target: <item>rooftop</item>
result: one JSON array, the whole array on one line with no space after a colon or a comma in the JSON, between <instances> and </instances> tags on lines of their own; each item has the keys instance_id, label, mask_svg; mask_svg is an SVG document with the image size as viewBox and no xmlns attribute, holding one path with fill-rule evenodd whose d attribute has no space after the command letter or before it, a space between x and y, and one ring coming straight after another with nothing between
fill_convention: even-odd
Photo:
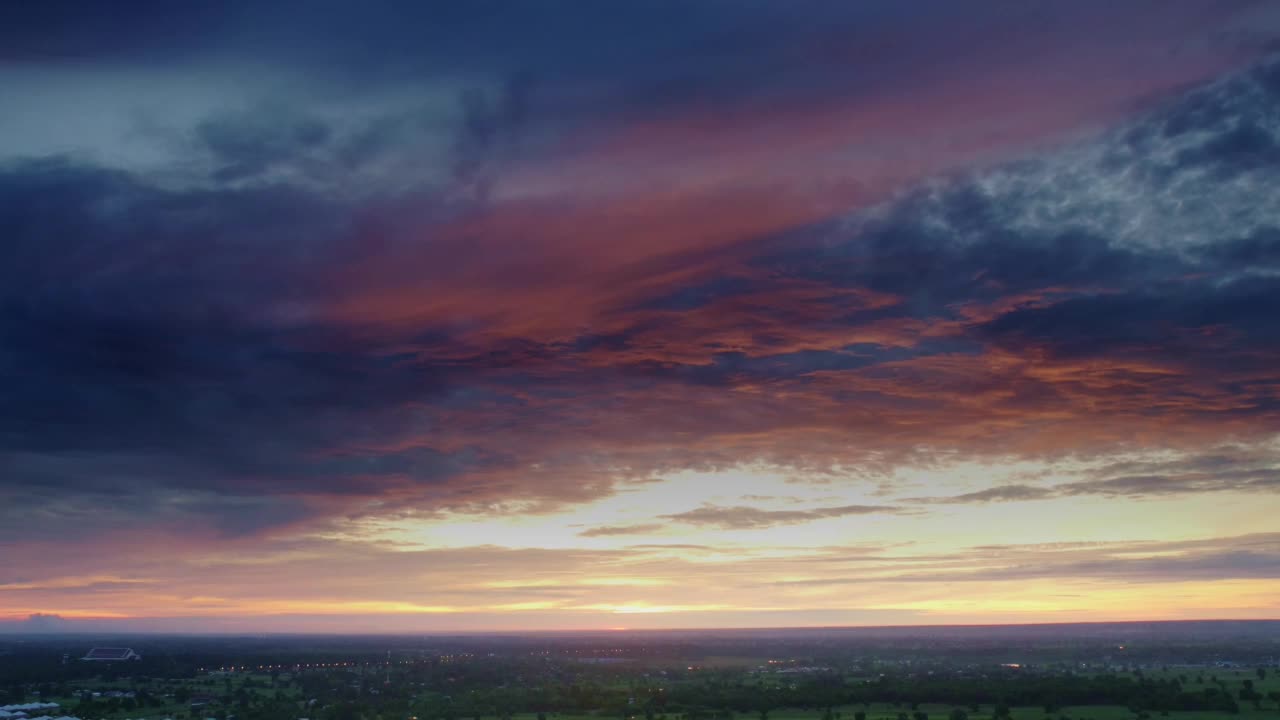
<instances>
[{"instance_id":1,"label":"rooftop","mask_svg":"<svg viewBox=\"0 0 1280 720\"><path fill-rule=\"evenodd\" d=\"M86 660L119 660L140 659L140 656L130 648L115 648L105 647L103 648L93 648L81 659Z\"/></svg>"}]
</instances>

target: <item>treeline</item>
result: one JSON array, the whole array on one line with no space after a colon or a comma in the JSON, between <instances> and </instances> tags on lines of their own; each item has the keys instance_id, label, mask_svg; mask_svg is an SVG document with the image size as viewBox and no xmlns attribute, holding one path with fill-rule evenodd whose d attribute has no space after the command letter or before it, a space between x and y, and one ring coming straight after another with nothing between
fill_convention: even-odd
<instances>
[{"instance_id":1,"label":"treeline","mask_svg":"<svg viewBox=\"0 0 1280 720\"><path fill-rule=\"evenodd\" d=\"M1048 713L1067 706L1120 705L1136 712L1192 711L1239 712L1238 697L1223 684L1184 685L1180 680L1114 675L1040 675L1018 672L985 675L885 675L872 680L848 679L836 673L808 675L782 684L759 677L731 676L679 682L636 682L623 686L587 682L480 689L436 697L423 709L428 716L449 720L467 720L486 715L503 716L515 712L560 712L574 714L597 712L622 718L705 720L749 713L765 720L771 711L784 708L823 709L886 703L913 710L925 703L975 708L1044 707Z\"/></svg>"},{"instance_id":2,"label":"treeline","mask_svg":"<svg viewBox=\"0 0 1280 720\"><path fill-rule=\"evenodd\" d=\"M1234 713L1239 711L1238 703L1224 687L1212 685L1187 689L1178 679L1135 678L1115 675L1027 675L1014 673L993 678L883 677L870 684L851 689L841 697L845 704L876 702L900 703L915 702L945 703L966 706L986 704L1012 706L1042 706L1051 711L1064 706L1121 705L1136 711L1219 711Z\"/></svg>"},{"instance_id":3,"label":"treeline","mask_svg":"<svg viewBox=\"0 0 1280 720\"><path fill-rule=\"evenodd\" d=\"M191 680L132 678L134 698L94 698L86 691L72 713L90 720L177 703L181 709L173 717L249 720L294 720L300 716L323 720L508 720L516 714L533 714L540 720L558 720L556 714L594 714L608 720L769 720L775 711L793 708L814 711L825 720L865 720L871 703L896 706L900 720L931 720L920 707L925 704L950 706L951 713L932 720L968 720L967 711L1007 719L1012 707L1038 707L1058 718L1066 708L1086 706L1123 706L1137 714L1180 711L1239 712L1239 702L1280 702L1274 691L1265 695L1249 680L1229 685L1214 676L1179 677L1120 674L1049 673L1002 668L905 669L865 668L785 674L754 674L741 669L658 669L633 666L604 666L546 660L476 658L458 661L426 661L403 665L316 670L297 673L237 674ZM0 685L0 697L12 702L66 694L66 683L34 685Z\"/></svg>"},{"instance_id":4,"label":"treeline","mask_svg":"<svg viewBox=\"0 0 1280 720\"><path fill-rule=\"evenodd\" d=\"M773 711L788 708L819 710L829 720L856 720L857 705L888 704L901 708L909 719L928 720L917 709L922 704L945 704L956 708L987 709L998 718L1012 707L1043 707L1048 714L1065 707L1103 705L1129 707L1133 712L1206 711L1236 714L1246 691L1235 693L1221 683L1185 684L1178 679L1136 677L1124 675L1044 674L993 671L989 674L888 674L871 679L851 678L838 673L816 673L784 679L725 672L662 678L631 678L622 682L580 677L558 681L545 671L536 674L530 667L506 668L495 677L479 665L415 669L417 691L410 696L393 684L377 696L354 692L355 683L338 683L324 692L316 678L308 681L308 697L319 696L332 711L324 720L352 720L353 716L404 710L425 720L502 720L516 713L535 713L543 715L597 713L622 720L721 720L742 716L767 720ZM855 707L853 717L846 711L837 719L836 708Z\"/></svg>"}]
</instances>

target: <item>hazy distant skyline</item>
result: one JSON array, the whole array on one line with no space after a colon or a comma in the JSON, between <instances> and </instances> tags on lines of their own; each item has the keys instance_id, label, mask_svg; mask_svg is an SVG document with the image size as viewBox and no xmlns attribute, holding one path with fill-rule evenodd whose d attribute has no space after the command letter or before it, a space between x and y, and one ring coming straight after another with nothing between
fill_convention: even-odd
<instances>
[{"instance_id":1,"label":"hazy distant skyline","mask_svg":"<svg viewBox=\"0 0 1280 720\"><path fill-rule=\"evenodd\" d=\"M0 12L0 630L368 632L1057 622L1280 617L1280 4L1258 0L764 2L760 0L356 3L230 2L205 7L57 2Z\"/></svg>"}]
</instances>

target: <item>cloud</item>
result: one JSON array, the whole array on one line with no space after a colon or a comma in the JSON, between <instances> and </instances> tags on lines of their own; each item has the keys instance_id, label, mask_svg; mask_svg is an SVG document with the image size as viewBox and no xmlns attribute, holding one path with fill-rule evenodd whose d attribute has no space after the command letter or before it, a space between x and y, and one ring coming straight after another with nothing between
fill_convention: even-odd
<instances>
[{"instance_id":1,"label":"cloud","mask_svg":"<svg viewBox=\"0 0 1280 720\"><path fill-rule=\"evenodd\" d=\"M968 548L949 553L920 556L883 551L835 559L842 567L821 577L789 578L775 583L782 587L835 587L851 585L867 586L886 581L897 583L985 582L996 583L1053 579L1063 582L1104 580L1135 584L1274 579L1280 571L1280 548L1275 533L1178 541L1074 542L990 545Z\"/></svg>"},{"instance_id":2,"label":"cloud","mask_svg":"<svg viewBox=\"0 0 1280 720\"><path fill-rule=\"evenodd\" d=\"M1272 533L1190 540L1008 545L922 553L908 546L795 548L780 557L774 547L743 556L720 556L716 562L663 548L630 548L607 551L520 549L493 546L438 549L379 548L360 543L328 544L318 540L255 540L238 543L234 552L195 544L176 557L153 545L127 549L117 566L129 576L152 573L161 583L119 583L87 593L62 593L58 586L72 583L56 573L101 565L102 557L61 547L47 554L43 567L22 569L27 584L49 586L4 595L19 623L0 623L0 631L23 628L22 619L33 613L62 614L67 628L103 631L109 628L216 631L234 627L306 630L352 628L468 629L486 627L618 625L613 608L706 606L706 586L751 598L735 612L770 613L782 624L814 624L850 608L849 585L857 588L857 607L874 607L902 620L939 622L967 615L926 610L935 601L982 604L989 593L1041 602L1068 592L1096 600L1073 603L1078 619L1098 615L1097 595L1118 593L1124 603L1146 597L1146 607L1168 608L1171 594L1193 599L1186 608L1212 609L1233 598L1250 604L1267 597L1277 573L1277 536ZM719 614L671 612L650 620L657 626L704 625ZM20 559L8 554L0 559L0 568L9 578ZM956 583L981 585L977 596ZM998 615L979 614L969 619L997 620ZM354 596L344 591L355 584L362 592Z\"/></svg>"},{"instance_id":3,"label":"cloud","mask_svg":"<svg viewBox=\"0 0 1280 720\"><path fill-rule=\"evenodd\" d=\"M1280 469L1274 468L1262 471L1225 472L1209 474L1176 476L1150 475L1126 476L1066 484L1060 489L1065 495L1094 494L1117 496L1139 497L1217 492L1269 492L1280 486Z\"/></svg>"},{"instance_id":4,"label":"cloud","mask_svg":"<svg viewBox=\"0 0 1280 720\"><path fill-rule=\"evenodd\" d=\"M109 631L109 626L96 625L93 621L85 622L84 618L74 617L67 617L54 613L34 612L22 617L11 618L0 616L0 635L7 634L48 634L71 633L82 631L105 630Z\"/></svg>"},{"instance_id":5,"label":"cloud","mask_svg":"<svg viewBox=\"0 0 1280 720\"><path fill-rule=\"evenodd\" d=\"M1272 62L1197 91L1109 134L1020 162L925 184L890 201L814 225L736 213L725 237L755 239L661 256L599 256L599 279L571 268L593 246L563 233L566 219L631 230L630 210L508 204L450 206L430 184L392 202L301 179L317 167L334 167L352 133L304 112L220 114L197 126L195 136L214 160L211 186L173 188L140 175L63 159L9 163L0 178L4 224L17 229L0 312L1 370L23 378L0 411L11 466L10 504L72 514L89 502L48 498L34 487L124 487L131 500L106 500L100 524L123 525L133 505L205 517L218 533L251 533L334 516L564 502L610 493L610 477L759 460L808 469L920 455L922 435L935 450L1045 452L1046 426L1076 450L1130 442L1158 415L1172 444L1215 433L1269 432L1278 416L1267 358L1275 282L1265 274L1275 230L1267 214L1268 166L1245 164L1228 185L1200 177L1219 155L1188 152L1245 121L1260 123L1273 103ZM517 83L490 100L474 100L454 143L462 155L487 156L503 132L524 133L532 110ZM654 205L652 236L666 236L718 207L699 202ZM1164 132L1188 107L1203 116L1199 133ZM1176 232L1200 234L1175 246L1154 242L1180 212ZM1206 208L1239 205L1224 232ZM1096 223L1136 206L1133 223ZM523 252L507 242L516 231L534 238ZM590 436L551 434L549 428L591 428ZM406 136L387 130L389 148Z\"/></svg>"},{"instance_id":6,"label":"cloud","mask_svg":"<svg viewBox=\"0 0 1280 720\"><path fill-rule=\"evenodd\" d=\"M632 524L634 525L610 526L601 526L587 529L577 534L582 537L603 537L652 534L662 530L664 526L660 524Z\"/></svg>"},{"instance_id":7,"label":"cloud","mask_svg":"<svg viewBox=\"0 0 1280 720\"><path fill-rule=\"evenodd\" d=\"M1280 431L1276 376L1280 203L1275 155L1280 87L1276 60L1223 74L1259 44L1224 52L1210 41L1233 15L1209 0L1160 3L1162 24L1150 25L1148 9L1084 1L1013 15L932 2L924 14L885 1L819 9L823 22L800 22L766 2L555 8L536 3L308 8L241 3L175 18L167 8L62 3L0 10L0 88L35 99L19 120L0 120L0 217L7 257L0 271L0 539L39 549L95 543L145 549L144 535L172 540L173 552L310 538L324 548L271 545L281 556L323 554L401 523L548 514L607 497L626 481L759 465L832 479L832 497L862 497L863 482L904 467L936 470L970 458L1058 460L1162 449L1190 455L1234 441L1253 447ZM922 504L1270 491L1275 485L1271 459L1227 453L1245 464L1119 465L1060 480L920 491ZM677 528L751 530L874 514L909 521L909 503L802 505L726 499L638 524L586 528L581 537L608 538ZM363 556L409 574L422 564L523 557L489 550L449 555ZM428 597L405 597L370 570L380 601L432 606ZM592 558L546 555L539 570L592 570ZM138 576L199 580L190 567L172 574L144 559ZM265 577L227 573L246 594Z\"/></svg>"},{"instance_id":8,"label":"cloud","mask_svg":"<svg viewBox=\"0 0 1280 720\"><path fill-rule=\"evenodd\" d=\"M767 510L745 506L721 506L708 504L696 509L660 517L679 522L700 525L708 525L728 529L742 529L761 528L776 525L801 523L824 519L875 514L896 514L907 512L903 508L874 505L853 505L815 508L806 510Z\"/></svg>"},{"instance_id":9,"label":"cloud","mask_svg":"<svg viewBox=\"0 0 1280 720\"><path fill-rule=\"evenodd\" d=\"M940 503L977 503L1015 501L1038 500L1056 496L1054 490L1049 488L1021 485L1003 485L954 496L938 498L917 498L918 501Z\"/></svg>"},{"instance_id":10,"label":"cloud","mask_svg":"<svg viewBox=\"0 0 1280 720\"><path fill-rule=\"evenodd\" d=\"M1217 493L1270 493L1280 484L1280 459L1271 443L1257 446L1228 445L1201 453L1192 453L1165 459L1136 459L1095 465L1086 469L1058 469L1058 475L1079 475L1086 479L1041 486L1023 485L1003 485L951 496L910 498L903 501L930 504L955 504L1049 500L1077 496L1149 498Z\"/></svg>"},{"instance_id":11,"label":"cloud","mask_svg":"<svg viewBox=\"0 0 1280 720\"><path fill-rule=\"evenodd\" d=\"M288 116L287 111L273 108L235 117L213 118L201 122L195 129L197 137L213 157L216 165L214 179L221 182L232 182L261 176L285 163L303 163L308 160L315 160L314 155L322 150L331 137L331 129L324 123L314 118Z\"/></svg>"},{"instance_id":12,"label":"cloud","mask_svg":"<svg viewBox=\"0 0 1280 720\"><path fill-rule=\"evenodd\" d=\"M1103 579L1133 583L1160 582L1222 581L1248 579L1280 579L1280 548L1272 538L1255 538L1244 547L1239 547L1242 543L1220 543L1215 541L1192 543L1178 549L1176 543L1164 548L1155 544L1126 546L1118 544L1094 550L1070 551L1054 555L1038 555L1035 562L1020 562L1017 552L997 560L988 567L976 570L968 569L930 573L904 573L896 578L902 582L933 582L937 581L990 582L1040 578L1082 578Z\"/></svg>"}]
</instances>

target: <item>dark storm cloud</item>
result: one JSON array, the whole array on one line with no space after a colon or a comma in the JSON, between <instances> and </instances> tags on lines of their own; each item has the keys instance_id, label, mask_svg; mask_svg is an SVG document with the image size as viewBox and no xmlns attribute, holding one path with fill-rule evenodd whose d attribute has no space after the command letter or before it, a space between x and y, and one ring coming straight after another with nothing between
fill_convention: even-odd
<instances>
[{"instance_id":1,"label":"dark storm cloud","mask_svg":"<svg viewBox=\"0 0 1280 720\"><path fill-rule=\"evenodd\" d=\"M564 117L683 104L697 99L738 100L758 93L763 85L776 91L813 93L836 85L868 87L878 83L872 74L837 73L820 60L796 68L796 47L855 34L868 37L889 22L901 27L905 14L886 2L853 7L837 3L815 3L808 13L787 12L768 2L657 2L614 4L481 0L477 2L378 2L361 5L330 1L263 4L238 1L187 9L149 1L117 3L108 11L95 2L65 1L12 5L0 12L0 58L22 61L80 61L126 64L143 62L250 61L303 69L327 82L348 86L407 86L424 78L473 74L543 78L555 83L557 109ZM576 90L586 86L608 92L609 104L582 102ZM945 12L946 3L928 2L929 11Z\"/></svg>"},{"instance_id":2,"label":"dark storm cloud","mask_svg":"<svg viewBox=\"0 0 1280 720\"><path fill-rule=\"evenodd\" d=\"M714 103L723 112L748 111L766 102L887 93L898 84L937 77L937 58L964 52L1013 57L1027 52L1019 38L1035 36L1059 44L1079 44L1060 28L1083 25L1100 42L1143 29L1149 12L1159 9L1184 22L1206 3L1188 0L1175 7L1142 0L1117 13L1113 5L1096 0L1018 9L1000 1L962 8L941 0L923 0L908 7L885 0L855 4L812 0L799 12L765 0L661 0L639 3L515 0L345 3L336 1L259 3L240 0L189 8L148 0L114 3L109 8L84 0L57 0L49 2L8 4L0 14L0 58L25 62L186 65L199 62L256 64L305 70L308 82L348 88L411 87L427 78L489 75L519 83L528 78L546 86L560 123L603 115L641 117L699 103ZM882 52L885 46L924 39L935 53Z\"/></svg>"},{"instance_id":3,"label":"dark storm cloud","mask_svg":"<svg viewBox=\"0 0 1280 720\"><path fill-rule=\"evenodd\" d=\"M633 309L637 319L609 334L591 335L580 349L634 359L633 372L711 387L794 381L801 378L876 378L862 386L902 396L888 372L902 374L930 359L980 358L992 350L1031 362L1045 360L1044 377L958 378L964 382L1015 385L1024 407L1065 400L1064 391L1148 401L1150 415L1168 412L1176 405L1191 413L1275 417L1276 381L1269 369L1275 341L1276 283L1266 272L1273 264L1277 217L1270 187L1277 181L1276 166L1218 152L1216 140L1255 117L1275 117L1279 100L1270 79L1279 63L1272 61L1158 109L1147 118L1095 142L986 172L933 183L875 210L759 240L752 255L715 278L674 291ZM1167 137L1159 130L1190 105L1216 107L1214 132ZM1117 364L1116 369L1095 368L1099 387L1051 382L1046 377L1092 358ZM965 386L943 386L930 398L912 396L912 402L934 402L939 408L931 422L946 422L947 393L964 394ZM1191 387L1174 388L1176 377L1146 378L1138 360L1190 376ZM769 294L783 282L808 283L803 301L777 301ZM1235 163L1234 187L1208 176L1220 163ZM695 362L670 362L671 347L699 347ZM889 301L853 303L839 291L872 291ZM1156 133L1143 154L1135 154L1133 137ZM750 336L750 350L726 352L724 346ZM861 334L870 339L859 346L838 341ZM1196 409L1190 398L1218 397ZM1169 181L1171 157L1182 179ZM1232 222L1211 220L1229 211ZM675 319L691 328L683 337ZM936 372L927 382L946 383ZM812 314L786 316L804 307Z\"/></svg>"},{"instance_id":4,"label":"dark storm cloud","mask_svg":"<svg viewBox=\"0 0 1280 720\"><path fill-rule=\"evenodd\" d=\"M1267 281L1219 286L1239 273L1265 269L1274 263L1278 218L1266 201L1199 235L1187 248L1170 247L1159 222L1146 227L1127 218L1140 235L1098 222L1124 211L1143 213L1150 202L1180 203L1179 213L1197 226L1212 213L1219 196L1243 204L1251 191L1274 180L1278 166L1255 151L1280 139L1280 61L1273 60L1232 78L1197 91L1098 143L1100 158L1068 150L1049 158L1015 163L995 173L941 183L915 192L856 222L805 231L821 238L820 248L809 246L756 260L761 266L831 283L869 288L906 298L904 305L880 310L887 315L907 309L919 315L948 316L957 304L1057 290L1091 295L1045 309L1035 308L997 321L996 332L1043 313L1124 323L1164 311L1207 322L1236 317L1254 331L1255 319L1272 311L1272 289ZM1228 189L1204 174L1224 166L1237 176L1240 186ZM1257 139L1248 152L1237 152L1238 132ZM1097 332L1127 334L1133 328L1102 326ZM1162 332L1158 324L1146 332ZM786 238L789 244L806 236Z\"/></svg>"},{"instance_id":5,"label":"dark storm cloud","mask_svg":"<svg viewBox=\"0 0 1280 720\"><path fill-rule=\"evenodd\" d=\"M1012 165L1000 173L1018 180L962 178L912 192L882 210L848 222L808 229L779 242L789 249L764 255L753 261L759 267L833 285L870 289L904 298L903 303L847 318L853 321L895 316L954 317L957 306L1035 293L1088 294L1086 298L1001 316L991 330L998 333L1044 313L1116 322L1117 328L1100 327L1097 333L1126 335L1133 329L1122 324L1165 309L1164 292L1173 296L1169 312L1203 313L1207 322L1242 309L1262 316L1271 311L1271 288L1265 282L1218 288L1224 275L1266 267L1273 262L1276 226L1225 225L1213 229L1219 235L1198 237L1200 244L1181 253L1161 244L1161 237L1130 238L1115 236L1087 216L1092 197L1072 198L1070 185L1055 187L1054 160L1036 160ZM1274 117L1280 110L1280 93L1266 81L1280 66L1273 61L1226 84L1194 94L1187 102L1201 104L1203 94L1217 100L1217 132L1186 141L1176 166L1191 177L1221 163L1252 174L1254 182L1268 182L1279 165L1216 150L1222 140L1256 113ZM1154 171L1169 172L1163 161L1144 155L1127 157L1122 167L1111 156L1080 173L1103 188L1119 174L1132 172L1147 179L1137 189L1157 196L1168 181ZM1061 222L1026 222L1027 213L1053 203L1067 209ZM1196 176L1177 187L1180 194L1214 193L1213 181ZM1132 133L1151 133L1164 122L1158 114L1155 120L1140 122ZM681 295L682 303L715 298L712 285L697 295ZM1118 140L1103 143L1103 148L1129 147ZM1111 204L1124 208L1126 197L1117 195ZM1212 277L1188 278L1208 269L1215 273ZM1268 208L1259 208L1253 215L1268 218ZM1147 327L1147 333L1161 333L1161 326ZM1273 139L1278 131L1258 131ZM804 241L816 235L821 244Z\"/></svg>"},{"instance_id":6,"label":"dark storm cloud","mask_svg":"<svg viewBox=\"0 0 1280 720\"><path fill-rule=\"evenodd\" d=\"M1280 227L1265 227L1257 230L1247 236L1228 240L1203 248L1199 252L1200 257L1204 262L1229 269L1245 268L1250 271L1264 271L1280 268Z\"/></svg>"},{"instance_id":7,"label":"dark storm cloud","mask_svg":"<svg viewBox=\"0 0 1280 720\"><path fill-rule=\"evenodd\" d=\"M220 182L233 181L260 175L282 164L293 164L322 149L331 138L331 129L318 119L303 117L280 117L280 113L268 108L251 113L206 120L195 129L197 137L213 156L216 164L214 179Z\"/></svg>"},{"instance_id":8,"label":"dark storm cloud","mask_svg":"<svg viewBox=\"0 0 1280 720\"><path fill-rule=\"evenodd\" d=\"M754 44L761 51L788 49L797 37L823 37L835 29L910 19L917 12L932 12L943 18L998 14L998 7L949 14L947 3L930 1L910 12L891 3L875 2L854 8L835 2L809 2L809 14L799 16L760 0L688 3L671 0L603 7L594 3L481 0L466 2L379 2L358 6L340 2L285 2L267 6L243 1L179 10L166 3L141 0L118 3L109 11L95 3L78 0L58 0L37 5L5 7L3 37L13 56L46 59L65 57L132 58L179 57L231 47L246 55L322 65L326 62L371 67L405 64L419 69L443 63L451 67L486 67L496 63L527 64L536 70L574 70L577 74L614 71L620 66L698 58L703 61L686 70L689 82L722 68L715 63L727 53L743 53ZM576 63L593 58L601 67L578 67Z\"/></svg>"},{"instance_id":9,"label":"dark storm cloud","mask_svg":"<svg viewBox=\"0 0 1280 720\"><path fill-rule=\"evenodd\" d=\"M949 315L949 306L959 302L992 299L1048 288L1105 285L1120 282L1140 282L1179 271L1179 259L1119 245L1107 238L1069 227L1021 229L1010 227L1009 198L993 196L965 180L939 188L919 191L891 205L883 217L876 217L852 231L839 227L818 229L826 241L816 252L810 247L760 259L761 265L783 268L804 278L852 287L863 287L905 298L905 306L884 311L891 313L906 310L925 317Z\"/></svg>"},{"instance_id":10,"label":"dark storm cloud","mask_svg":"<svg viewBox=\"0 0 1280 720\"><path fill-rule=\"evenodd\" d=\"M695 96L749 102L773 91L822 98L836 87L873 93L881 81L805 52L785 71L754 73L830 30L824 23L758 3L639 3L622 6L478 2L419 7L231 4L213 18L200 11L179 18L164 4L44 4L4 9L0 42L9 57L178 62L230 47L250 58L314 68L317 85L352 77L408 92L416 71L490 73L474 88L459 79L448 102L461 121L445 130L446 155L419 160L432 181L345 186L340 181L427 142L429 113L421 107L378 109L344 127L287 99L216 113L183 130L197 182L52 156L0 166L0 219L6 257L0 268L0 494L8 513L79 524L87 536L153 513L235 537L318 518L458 506L494 509L504 501L591 497L608 491L609 478L675 468L723 468L758 458L817 467L861 458L850 447L913 453L922 440L972 450L1004 441L1009 427L1045 408L1092 426L1085 409L1117 395L1112 387L1086 389L1073 405L1054 379L992 375L990 354L1052 360L1166 360L1236 406L1163 404L1182 390L1153 385L1131 389L1153 414L1200 419L1235 412L1271 428L1277 409L1273 358L1280 285L1257 270L1274 265L1276 224L1263 222L1275 168L1266 162L1276 101L1273 63L1199 93L1100 143L1110 151L1078 172L1092 182L1058 188L1069 153L979 173L937 181L849 217L608 264L608 252L665 240L666 225L636 237L624 232L644 217L627 206L586 243L538 235L539 223L576 230L576 215L549 202L495 224L504 236L486 245L469 212L489 210L506 163L555 123L543 102L583 115L680 106ZM1095 223L1090 190L1133 176L1149 191L1243 198L1256 208L1182 248L1120 235L1119 224ZM746 528L904 510L896 507L848 505L804 510L709 506L664 519L719 527ZM823 7L861 34L903 20L904 9ZM1125 473L1078 492L1158 493L1153 475ZM627 90L575 106L574 86L607 79ZM1008 487L952 498L956 503L1032 498L1035 489ZM1033 222L1046 204L1076 209L1067 222ZM927 63L913 56L896 61L908 77ZM400 277L413 292L402 298L386 290ZM362 278L365 259L391 259ZM350 295L360 312L333 310ZM636 167L610 168L627 181ZM1120 192L1102 200L1127 208Z\"/></svg>"},{"instance_id":11,"label":"dark storm cloud","mask_svg":"<svg viewBox=\"0 0 1280 720\"><path fill-rule=\"evenodd\" d=\"M1229 87L1210 88L1194 92L1152 122L1135 128L1125 136L1126 143L1116 148L1117 154L1130 152L1150 158L1144 169L1154 179L1163 183L1176 182L1181 175L1206 171L1219 180L1229 180L1247 171L1274 167L1280 159L1274 117L1280 106L1280 63L1271 62L1262 64L1233 80ZM1190 142L1170 154L1157 154L1150 151L1184 140Z\"/></svg>"},{"instance_id":12,"label":"dark storm cloud","mask_svg":"<svg viewBox=\"0 0 1280 720\"><path fill-rule=\"evenodd\" d=\"M243 534L307 518L319 508L290 494L366 494L380 492L377 482L431 483L491 463L497 456L467 447L444 453L427 447L373 453L347 449L325 456L334 445L373 436L405 417L394 410L410 398L448 400L450 371L441 364L398 357L293 316L292 303L308 291L310 261L326 254L325 243L351 221L347 210L318 194L271 185L248 190L160 190L129 175L50 159L0 168L0 215L9 261L0 270L0 453L6 514L45 517L50 527L67 520L86 533L150 513L170 519L208 517L220 533Z\"/></svg>"},{"instance_id":13,"label":"dark storm cloud","mask_svg":"<svg viewBox=\"0 0 1280 720\"><path fill-rule=\"evenodd\" d=\"M1252 353L1213 358L1221 346L1209 335L1215 331L1226 334L1220 342L1231 347L1246 342L1252 351L1262 352L1276 349L1280 336L1273 319L1280 310L1280 281L1269 278L1251 278L1223 283L1212 281L1170 283L1163 287L1137 289L1121 293L1069 299L1046 307L1021 309L1005 314L980 329L996 341L1018 347L1036 346L1064 356L1088 355L1178 358L1195 353L1208 371L1217 362L1266 362Z\"/></svg>"}]
</instances>

